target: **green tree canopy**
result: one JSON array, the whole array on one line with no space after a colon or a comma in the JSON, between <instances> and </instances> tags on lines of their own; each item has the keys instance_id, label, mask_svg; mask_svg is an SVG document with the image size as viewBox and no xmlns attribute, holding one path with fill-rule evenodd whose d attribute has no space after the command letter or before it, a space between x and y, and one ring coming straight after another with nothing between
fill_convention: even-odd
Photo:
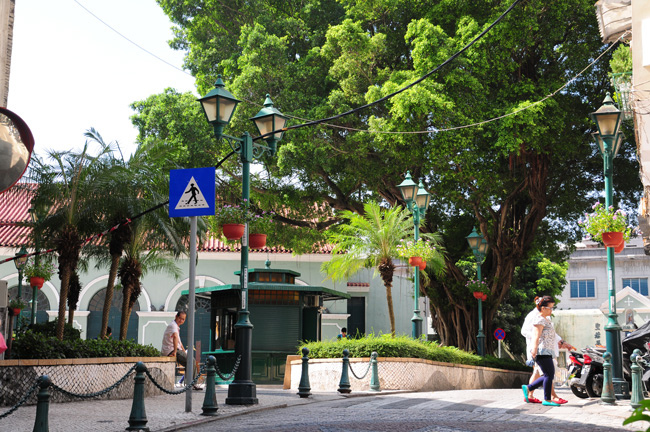
<instances>
[{"instance_id":1,"label":"green tree canopy","mask_svg":"<svg viewBox=\"0 0 650 432\"><path fill-rule=\"evenodd\" d=\"M442 232L449 253L446 277L432 280L429 290L435 327L445 343L468 349L475 348L476 320L471 296L457 296L466 276L454 264L468 251L464 238L476 224L491 246L482 271L492 290L486 306L486 332L490 332L499 306L507 297L516 270L535 249L557 255L558 243L572 244L580 235L575 222L603 190L602 163L590 135L595 128L586 114L597 109L609 87L606 67L611 51L593 67L576 76L608 47L602 46L591 0L559 0L550 5L544 0L519 2L511 13L466 52L421 83L381 103L326 124L287 131L275 159L266 161L264 174L252 186L261 202L279 202L297 212L292 221L322 230L334 221L332 209L363 212L364 202L383 200L392 205L402 200L396 186L407 169L434 194L424 230ZM219 1L158 0L177 27L173 46L187 50L186 65L196 76L199 92L204 95L221 72L229 90L243 101L228 130L252 130L244 122L258 111L266 93L270 93L276 106L296 122L327 117L391 94L431 71L472 40L510 6L511 0L494 1L477 8L475 2L463 0L329 1L316 0L233 2L227 8ZM635 201L640 191L637 165L629 145L615 164L616 199L628 204ZM517 112L495 122L483 121ZM544 103L533 104L552 94Z\"/></svg>"}]
</instances>

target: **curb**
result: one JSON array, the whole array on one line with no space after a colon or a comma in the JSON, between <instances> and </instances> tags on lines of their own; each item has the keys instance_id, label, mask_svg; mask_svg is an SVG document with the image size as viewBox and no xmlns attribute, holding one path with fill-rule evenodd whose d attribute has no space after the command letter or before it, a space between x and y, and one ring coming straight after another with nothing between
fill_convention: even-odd
<instances>
[{"instance_id":1,"label":"curb","mask_svg":"<svg viewBox=\"0 0 650 432\"><path fill-rule=\"evenodd\" d=\"M331 398L320 400L306 398L297 400L295 403L285 403L247 409L237 412L203 418L157 430L156 432L171 432L185 430L198 425L201 425L220 420L277 409L286 408L290 406L295 406L336 400L337 396L341 398L349 398L368 397L392 394L416 393L417 392L406 390L388 390L390 391L372 392L359 392L351 394L341 394L323 393L326 397L331 394Z\"/></svg>"}]
</instances>

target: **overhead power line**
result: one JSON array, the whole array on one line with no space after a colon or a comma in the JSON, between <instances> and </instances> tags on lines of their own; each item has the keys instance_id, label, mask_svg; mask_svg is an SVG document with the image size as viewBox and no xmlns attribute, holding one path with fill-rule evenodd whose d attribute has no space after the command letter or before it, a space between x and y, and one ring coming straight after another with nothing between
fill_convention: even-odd
<instances>
[{"instance_id":1,"label":"overhead power line","mask_svg":"<svg viewBox=\"0 0 650 432\"><path fill-rule=\"evenodd\" d=\"M77 4L89 14L99 21L104 25L124 39L146 53L150 55L160 61L177 70L190 76L194 76L186 71L163 59L135 42L126 36L121 33L106 22L96 15L77 0L73 0Z\"/></svg>"}]
</instances>

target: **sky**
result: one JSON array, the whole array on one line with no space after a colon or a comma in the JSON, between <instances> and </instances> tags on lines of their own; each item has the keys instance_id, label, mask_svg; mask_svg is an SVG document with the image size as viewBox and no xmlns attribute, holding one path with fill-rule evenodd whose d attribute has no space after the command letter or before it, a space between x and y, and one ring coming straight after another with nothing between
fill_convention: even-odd
<instances>
[{"instance_id":1,"label":"sky","mask_svg":"<svg viewBox=\"0 0 650 432\"><path fill-rule=\"evenodd\" d=\"M29 125L35 140L35 152L42 156L49 150L77 150L82 148L85 141L84 133L93 126L107 142L117 141L125 157L135 150L136 129L131 124L130 117L134 112L128 105L170 87L182 92L191 91L196 95L193 76L181 71L184 53L172 50L166 42L173 38L172 24L154 0L16 0L10 80L7 108L20 116ZM171 66L145 52L120 36L85 10L80 4L127 38L176 67Z\"/></svg>"}]
</instances>

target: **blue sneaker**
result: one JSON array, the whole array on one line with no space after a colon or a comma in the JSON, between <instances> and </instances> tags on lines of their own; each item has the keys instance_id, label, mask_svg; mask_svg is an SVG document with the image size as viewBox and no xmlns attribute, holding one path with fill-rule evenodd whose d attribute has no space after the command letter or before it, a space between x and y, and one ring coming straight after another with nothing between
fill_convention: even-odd
<instances>
[{"instance_id":1,"label":"blue sneaker","mask_svg":"<svg viewBox=\"0 0 650 432\"><path fill-rule=\"evenodd\" d=\"M526 403L529 403L529 399L528 395L529 391L528 390L528 386L526 385L522 385L522 390L524 394L524 399Z\"/></svg>"},{"instance_id":2,"label":"blue sneaker","mask_svg":"<svg viewBox=\"0 0 650 432\"><path fill-rule=\"evenodd\" d=\"M542 405L547 406L553 406L557 407L561 406L561 405L555 402L548 400L544 400L542 403Z\"/></svg>"}]
</instances>

